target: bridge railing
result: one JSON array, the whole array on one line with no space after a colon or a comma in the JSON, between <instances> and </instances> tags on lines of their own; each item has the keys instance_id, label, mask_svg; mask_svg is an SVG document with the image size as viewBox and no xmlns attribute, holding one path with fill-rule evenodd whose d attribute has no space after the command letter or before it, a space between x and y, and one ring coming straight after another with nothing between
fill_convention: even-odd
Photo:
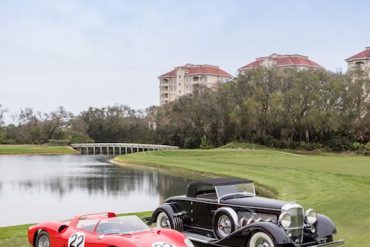
<instances>
[{"instance_id":1,"label":"bridge railing","mask_svg":"<svg viewBox=\"0 0 370 247\"><path fill-rule=\"evenodd\" d=\"M70 146L82 154L88 154L99 155L103 154L110 155L125 154L129 153L149 151L162 150L173 150L179 148L176 146L163 145L151 144L126 143L125 143L75 143Z\"/></svg>"}]
</instances>

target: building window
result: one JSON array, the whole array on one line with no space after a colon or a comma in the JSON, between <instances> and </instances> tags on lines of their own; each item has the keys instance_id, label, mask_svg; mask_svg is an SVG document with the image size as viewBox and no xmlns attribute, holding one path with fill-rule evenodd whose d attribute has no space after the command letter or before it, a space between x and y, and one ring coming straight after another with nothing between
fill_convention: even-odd
<instances>
[{"instance_id":1,"label":"building window","mask_svg":"<svg viewBox=\"0 0 370 247\"><path fill-rule=\"evenodd\" d=\"M195 76L194 78L193 76L193 80L194 82L198 82L199 81L199 77L198 76Z\"/></svg>"},{"instance_id":2,"label":"building window","mask_svg":"<svg viewBox=\"0 0 370 247\"><path fill-rule=\"evenodd\" d=\"M355 63L355 67L358 69L359 69L363 70L364 68L364 62L360 61L359 61Z\"/></svg>"}]
</instances>

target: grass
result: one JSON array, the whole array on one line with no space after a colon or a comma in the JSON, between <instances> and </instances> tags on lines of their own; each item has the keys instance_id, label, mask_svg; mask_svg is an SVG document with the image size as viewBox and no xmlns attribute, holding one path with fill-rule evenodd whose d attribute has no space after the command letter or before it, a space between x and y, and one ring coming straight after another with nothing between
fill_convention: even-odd
<instances>
[{"instance_id":1,"label":"grass","mask_svg":"<svg viewBox=\"0 0 370 247\"><path fill-rule=\"evenodd\" d=\"M32 225L30 224L28 225L22 225L6 227L0 227L0 247L28 247L32 246L28 243L27 234L27 229ZM151 214L151 212L139 212L141 213L137 213L119 214L122 215L130 215L134 214L140 217L149 217Z\"/></svg>"},{"instance_id":2,"label":"grass","mask_svg":"<svg viewBox=\"0 0 370 247\"><path fill-rule=\"evenodd\" d=\"M232 149L228 145L225 149L221 148L209 150L181 150L161 151L129 154L116 157L115 161L123 163L146 165L172 169L178 171L187 171L203 173L221 176L231 176L251 179L275 190L278 194L278 199L293 201L301 204L306 208L313 208L333 219L337 226L338 232L336 239L342 238L346 239L346 246L366 246L370 241L370 157L361 156L331 155L299 154L273 149L265 149L260 146L253 148L248 145L240 147L234 143Z\"/></svg>"},{"instance_id":3,"label":"grass","mask_svg":"<svg viewBox=\"0 0 370 247\"><path fill-rule=\"evenodd\" d=\"M0 155L9 154L9 155L22 154L28 154L26 155L35 154L74 154L79 153L76 151L68 146L58 146L36 145L0 145Z\"/></svg>"}]
</instances>

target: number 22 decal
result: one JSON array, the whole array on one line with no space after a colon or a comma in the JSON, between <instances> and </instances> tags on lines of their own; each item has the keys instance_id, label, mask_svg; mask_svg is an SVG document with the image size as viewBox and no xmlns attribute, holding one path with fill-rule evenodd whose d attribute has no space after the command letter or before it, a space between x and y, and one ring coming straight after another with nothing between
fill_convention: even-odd
<instances>
[{"instance_id":1,"label":"number 22 decal","mask_svg":"<svg viewBox=\"0 0 370 247\"><path fill-rule=\"evenodd\" d=\"M85 234L80 232L77 232L75 233L69 237L68 243L68 247L84 247L85 245Z\"/></svg>"}]
</instances>

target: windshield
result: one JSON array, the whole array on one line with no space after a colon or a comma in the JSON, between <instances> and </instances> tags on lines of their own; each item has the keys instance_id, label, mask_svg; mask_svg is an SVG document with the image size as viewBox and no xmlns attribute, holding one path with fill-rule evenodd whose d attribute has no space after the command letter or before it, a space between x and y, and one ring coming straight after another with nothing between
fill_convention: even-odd
<instances>
[{"instance_id":1,"label":"windshield","mask_svg":"<svg viewBox=\"0 0 370 247\"><path fill-rule=\"evenodd\" d=\"M104 235L113 234L126 234L151 229L138 217L133 215L131 216L124 216L105 219L100 221L97 227L96 232L100 234L106 234Z\"/></svg>"},{"instance_id":2,"label":"windshield","mask_svg":"<svg viewBox=\"0 0 370 247\"><path fill-rule=\"evenodd\" d=\"M239 196L237 195L244 196L253 196L255 195L255 191L254 184L252 183L243 183L241 184L222 185L216 186L216 189L218 197L219 199L228 195L232 195Z\"/></svg>"}]
</instances>

